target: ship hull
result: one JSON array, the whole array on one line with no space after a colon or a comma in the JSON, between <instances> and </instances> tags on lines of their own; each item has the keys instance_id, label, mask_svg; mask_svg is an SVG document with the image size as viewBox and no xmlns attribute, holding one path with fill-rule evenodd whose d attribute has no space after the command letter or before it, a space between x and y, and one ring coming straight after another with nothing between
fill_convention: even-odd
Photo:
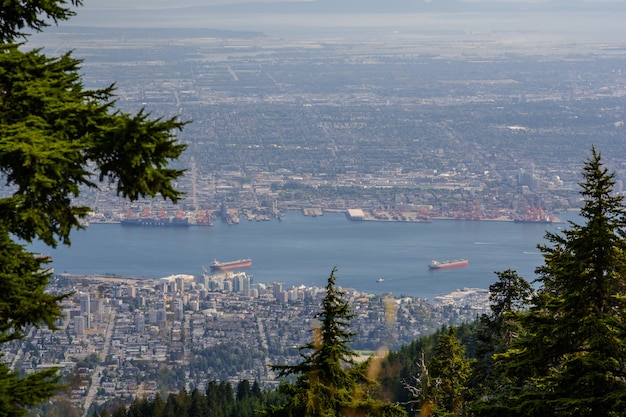
<instances>
[{"instance_id":1,"label":"ship hull","mask_svg":"<svg viewBox=\"0 0 626 417\"><path fill-rule=\"evenodd\" d=\"M188 227L189 225L188 219L184 218L175 218L171 219L167 218L159 219L161 218L142 218L138 219L124 219L119 223L123 226L138 227Z\"/></svg>"},{"instance_id":2,"label":"ship hull","mask_svg":"<svg viewBox=\"0 0 626 417\"><path fill-rule=\"evenodd\" d=\"M210 266L212 271L224 271L234 269L238 269L250 267L253 265L251 259L242 259L234 261L226 262L222 262L214 261Z\"/></svg>"},{"instance_id":3,"label":"ship hull","mask_svg":"<svg viewBox=\"0 0 626 417\"><path fill-rule=\"evenodd\" d=\"M513 219L514 223L525 223L544 224L551 224L552 222L552 220L548 219Z\"/></svg>"},{"instance_id":4,"label":"ship hull","mask_svg":"<svg viewBox=\"0 0 626 417\"><path fill-rule=\"evenodd\" d=\"M460 259L456 260L450 260L441 262L434 260L429 264L429 269L433 269L433 270L453 268L467 266L469 262L467 259Z\"/></svg>"}]
</instances>

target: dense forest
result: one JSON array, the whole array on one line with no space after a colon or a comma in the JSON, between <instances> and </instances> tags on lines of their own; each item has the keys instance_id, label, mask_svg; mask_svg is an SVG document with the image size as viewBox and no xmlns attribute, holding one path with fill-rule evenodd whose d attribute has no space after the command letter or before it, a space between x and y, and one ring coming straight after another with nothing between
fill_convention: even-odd
<instances>
[{"instance_id":1,"label":"dense forest","mask_svg":"<svg viewBox=\"0 0 626 417\"><path fill-rule=\"evenodd\" d=\"M287 376L277 390L261 391L257 382L241 381L234 390L229 383L210 382L205 393L181 391L166 398L138 399L131 406L100 410L100 415L112 414L118 417L186 416L193 417L233 416L535 416L617 416L626 414L626 228L626 216L622 196L613 194L614 176L603 166L600 155L594 148L583 169L583 180L580 184L585 203L580 213L585 224L570 223L563 232L546 234L547 243L539 246L545 263L537 269L538 279L531 283L512 270L497 272L497 281L490 286L490 312L465 325L443 328L381 358L373 357L364 363L356 363L350 343L354 334L350 332L351 311L335 286L334 270L330 277L322 310L316 317L321 327L313 330L312 341L300 348L302 362L296 365L274 365L280 376Z\"/></svg>"}]
</instances>

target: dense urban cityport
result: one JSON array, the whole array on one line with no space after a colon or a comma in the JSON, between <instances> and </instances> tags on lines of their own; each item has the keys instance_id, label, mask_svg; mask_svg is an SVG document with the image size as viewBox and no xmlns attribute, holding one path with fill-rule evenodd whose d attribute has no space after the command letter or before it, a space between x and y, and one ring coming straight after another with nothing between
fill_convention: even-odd
<instances>
[{"instance_id":1,"label":"dense urban cityport","mask_svg":"<svg viewBox=\"0 0 626 417\"><path fill-rule=\"evenodd\" d=\"M444 37L400 36L394 31L376 33L375 39L354 41L325 38L285 40L252 33L215 34L208 30L140 29L134 30L63 28L30 38L29 45L55 51L71 49L82 59L86 85L97 90L116 82L119 109L136 113L142 106L154 115L192 121L177 137L189 147L175 167L187 170L177 187L187 194L177 207L157 199L130 203L115 195L115 184L102 183L100 190L85 190L73 203L95 208L84 221L120 223L120 227L176 227L209 226L215 222L265 221L295 209L313 217L340 211L353 221L427 222L435 219L482 220L543 223L557 221L559 212L581 206L577 183L592 145L601 153L608 168L616 173L616 191L622 194L626 168L624 145L625 49L622 42L566 41L533 31L473 31ZM24 344L3 343L3 358L20 372L58 366L68 382L67 400L85 410L109 399L130 399L205 384L212 380L257 380L267 385L277 383L267 364L291 363L297 353L294 348L310 339L310 318L317 312L322 289L313 287L283 288L280 283L253 283L240 271L218 275L175 276L160 280L107 276L55 276L50 292L76 291L63 304L65 314L58 332L32 328ZM486 308L486 290L466 289L430 300L388 297L347 290L356 319L350 329L360 335L354 346L367 354L381 348L394 348L444 324L473 319ZM13 191L5 186L0 193L9 196Z\"/></svg>"},{"instance_id":2,"label":"dense urban cityport","mask_svg":"<svg viewBox=\"0 0 626 417\"><path fill-rule=\"evenodd\" d=\"M187 196L177 207L164 205L159 199L131 204L116 197L113 188L104 183L100 191L85 191L78 200L96 209L88 221L121 221L151 213L146 217L175 219L182 209L190 224L207 225L219 219L234 224L243 221L262 221L293 209L319 215L326 211L362 210L364 220L397 221L428 221L435 218L550 222L562 210L581 206L578 185L581 167L593 144L609 168L617 172L617 192L622 192L626 169L623 146L625 85L623 71L626 58L619 43L594 42L564 43L546 33L520 32L466 32L448 37L405 37L376 32L377 40L299 39L275 39L259 33L238 32L214 34L209 30L132 30L64 28L31 39L32 47L71 49L84 60L85 83L98 89L115 81L119 107L132 113L144 107L156 116L177 116L190 122L177 137L189 147L176 166L187 170L178 186Z\"/></svg>"}]
</instances>

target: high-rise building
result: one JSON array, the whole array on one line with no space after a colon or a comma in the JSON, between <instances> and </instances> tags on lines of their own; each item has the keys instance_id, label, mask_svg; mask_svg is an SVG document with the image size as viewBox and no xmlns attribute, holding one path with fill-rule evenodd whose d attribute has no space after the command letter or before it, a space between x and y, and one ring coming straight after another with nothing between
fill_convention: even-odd
<instances>
[{"instance_id":1,"label":"high-rise building","mask_svg":"<svg viewBox=\"0 0 626 417\"><path fill-rule=\"evenodd\" d=\"M91 314L91 310L90 295L89 293L86 293L81 296L80 305L80 307L81 315L87 314Z\"/></svg>"},{"instance_id":2,"label":"high-rise building","mask_svg":"<svg viewBox=\"0 0 626 417\"><path fill-rule=\"evenodd\" d=\"M233 290L238 293L240 293L245 296L249 296L250 292L250 278L243 272L238 274L233 277Z\"/></svg>"},{"instance_id":3,"label":"high-rise building","mask_svg":"<svg viewBox=\"0 0 626 417\"><path fill-rule=\"evenodd\" d=\"M152 309L148 311L148 322L151 324L157 324L157 318L158 320L157 311L158 310Z\"/></svg>"},{"instance_id":4,"label":"high-rise building","mask_svg":"<svg viewBox=\"0 0 626 417\"><path fill-rule=\"evenodd\" d=\"M179 299L174 300L172 304L172 308L174 315L174 320L178 321L182 320L184 312L182 299L178 298Z\"/></svg>"},{"instance_id":5,"label":"high-rise building","mask_svg":"<svg viewBox=\"0 0 626 417\"><path fill-rule=\"evenodd\" d=\"M93 300L93 303L91 303L91 313L95 314L98 317L102 316L104 312L104 308L105 300L101 298L97 298Z\"/></svg>"},{"instance_id":6,"label":"high-rise building","mask_svg":"<svg viewBox=\"0 0 626 417\"><path fill-rule=\"evenodd\" d=\"M143 312L138 312L135 317L135 331L139 333L143 333L145 329L145 318Z\"/></svg>"},{"instance_id":7,"label":"high-rise building","mask_svg":"<svg viewBox=\"0 0 626 417\"><path fill-rule=\"evenodd\" d=\"M273 295L276 300L281 300L283 297L283 287L282 283L274 283L273 286Z\"/></svg>"},{"instance_id":8,"label":"high-rise building","mask_svg":"<svg viewBox=\"0 0 626 417\"><path fill-rule=\"evenodd\" d=\"M74 318L74 329L77 336L83 336L85 333L85 326L84 317L82 316L78 316Z\"/></svg>"}]
</instances>

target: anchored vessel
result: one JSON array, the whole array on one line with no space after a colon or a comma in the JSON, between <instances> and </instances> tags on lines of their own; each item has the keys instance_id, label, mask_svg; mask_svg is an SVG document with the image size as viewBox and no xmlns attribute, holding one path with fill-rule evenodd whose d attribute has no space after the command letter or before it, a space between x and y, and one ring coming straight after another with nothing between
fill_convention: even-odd
<instances>
[{"instance_id":1,"label":"anchored vessel","mask_svg":"<svg viewBox=\"0 0 626 417\"><path fill-rule=\"evenodd\" d=\"M469 262L468 261L467 259L458 259L456 260L450 260L442 261L432 260L428 267L431 269L441 269L452 268L456 267L467 266Z\"/></svg>"},{"instance_id":2,"label":"anchored vessel","mask_svg":"<svg viewBox=\"0 0 626 417\"><path fill-rule=\"evenodd\" d=\"M212 271L223 271L227 270L251 267L252 263L251 259L241 259L233 261L225 262L220 262L216 260L213 261L210 266Z\"/></svg>"},{"instance_id":3,"label":"anchored vessel","mask_svg":"<svg viewBox=\"0 0 626 417\"><path fill-rule=\"evenodd\" d=\"M182 218L176 217L170 218L166 217L162 218L155 218L151 217L149 218L134 218L124 219L120 222L122 226L132 226L155 227L185 227L189 226L189 222L187 218Z\"/></svg>"},{"instance_id":4,"label":"anchored vessel","mask_svg":"<svg viewBox=\"0 0 626 417\"><path fill-rule=\"evenodd\" d=\"M535 219L527 218L519 218L513 219L514 223L526 223L547 224L552 224L552 220L548 217L544 217L546 218L533 218Z\"/></svg>"}]
</instances>

